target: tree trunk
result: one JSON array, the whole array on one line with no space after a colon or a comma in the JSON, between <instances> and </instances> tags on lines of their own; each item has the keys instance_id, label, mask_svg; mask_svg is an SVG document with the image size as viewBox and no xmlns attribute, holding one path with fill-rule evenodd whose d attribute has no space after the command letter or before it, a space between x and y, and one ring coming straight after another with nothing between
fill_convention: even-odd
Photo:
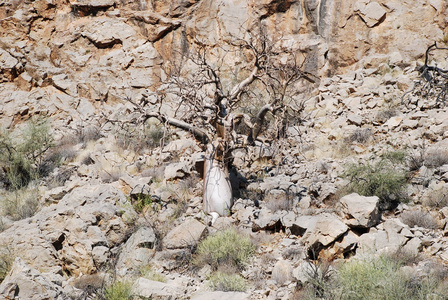
<instances>
[{"instance_id":1,"label":"tree trunk","mask_svg":"<svg viewBox=\"0 0 448 300\"><path fill-rule=\"evenodd\" d=\"M230 210L233 204L232 189L229 177L229 174L227 166L216 158L213 150L212 152L213 147L210 144L207 150L204 165L204 183L203 187L204 189L203 193L204 211L210 214L216 213L221 216L227 216L230 214Z\"/></svg>"}]
</instances>

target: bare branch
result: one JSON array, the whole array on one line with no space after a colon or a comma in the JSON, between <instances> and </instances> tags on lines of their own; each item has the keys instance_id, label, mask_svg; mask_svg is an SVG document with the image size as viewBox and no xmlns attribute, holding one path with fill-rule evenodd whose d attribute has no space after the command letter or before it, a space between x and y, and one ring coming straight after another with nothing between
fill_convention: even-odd
<instances>
[{"instance_id":1,"label":"bare branch","mask_svg":"<svg viewBox=\"0 0 448 300\"><path fill-rule=\"evenodd\" d=\"M196 139L200 141L201 143L206 144L210 141L210 139L206 133L206 132L190 124L180 120L174 118L168 117L162 114L153 112L147 112L144 116L144 123L147 119L152 118L157 118L160 122L165 123L170 125L181 129L192 133Z\"/></svg>"}]
</instances>

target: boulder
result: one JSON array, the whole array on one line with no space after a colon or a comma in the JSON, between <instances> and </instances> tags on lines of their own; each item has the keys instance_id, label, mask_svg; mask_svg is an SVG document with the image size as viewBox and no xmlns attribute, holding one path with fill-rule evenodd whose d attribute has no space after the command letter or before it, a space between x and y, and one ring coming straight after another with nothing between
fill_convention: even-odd
<instances>
[{"instance_id":1,"label":"boulder","mask_svg":"<svg viewBox=\"0 0 448 300\"><path fill-rule=\"evenodd\" d=\"M269 209L264 207L263 208L256 213L255 212L255 217L252 222L252 227L253 231L258 231L264 229L274 229L274 231L277 226L281 226L281 224L280 220L283 216L287 214L286 211L281 211L273 212Z\"/></svg>"},{"instance_id":2,"label":"boulder","mask_svg":"<svg viewBox=\"0 0 448 300\"><path fill-rule=\"evenodd\" d=\"M163 246L168 249L174 249L185 248L193 246L197 244L202 237L206 234L207 230L205 225L195 219L189 219L184 222L180 225L176 227L169 232L168 233L163 240Z\"/></svg>"},{"instance_id":3,"label":"boulder","mask_svg":"<svg viewBox=\"0 0 448 300\"><path fill-rule=\"evenodd\" d=\"M286 260L279 260L274 266L274 267L272 271L272 278L277 284L282 285L292 280L292 266L290 262Z\"/></svg>"},{"instance_id":4,"label":"boulder","mask_svg":"<svg viewBox=\"0 0 448 300\"><path fill-rule=\"evenodd\" d=\"M127 233L132 221L136 219L136 213L124 194L110 185L86 185L74 189L63 197L58 203L45 207L33 217L16 222L8 229L0 233L0 247L7 247L11 252L20 257L31 266L42 271L58 273L64 269L67 273L75 275L82 273L89 274L97 270L97 263L106 259L108 251L102 247L110 249L125 241Z\"/></svg>"},{"instance_id":5,"label":"boulder","mask_svg":"<svg viewBox=\"0 0 448 300\"><path fill-rule=\"evenodd\" d=\"M116 268L119 270L122 269L137 269L143 266L148 265L155 253L155 248L157 240L155 233L153 229L149 227L141 227L132 235L124 245L118 260Z\"/></svg>"},{"instance_id":6,"label":"boulder","mask_svg":"<svg viewBox=\"0 0 448 300\"><path fill-rule=\"evenodd\" d=\"M358 244L357 255L367 254L367 255L376 253L380 251L395 251L403 247L409 240L409 227L396 218L392 219L389 219L375 228L371 228L369 232L361 235L359 238ZM417 241L413 241L408 248L411 250L416 248L421 248Z\"/></svg>"},{"instance_id":7,"label":"boulder","mask_svg":"<svg viewBox=\"0 0 448 300\"><path fill-rule=\"evenodd\" d=\"M251 299L250 294L249 294L242 292L233 292L213 291L214 292L208 291L210 292L201 292L196 294L192 296L191 300L247 300Z\"/></svg>"},{"instance_id":8,"label":"boulder","mask_svg":"<svg viewBox=\"0 0 448 300\"><path fill-rule=\"evenodd\" d=\"M345 223L340 220L338 216L328 213L323 213L317 217L315 225L311 230L307 230L302 238L304 243L305 244L311 247L319 247L318 244L324 247L328 246L348 231L348 227Z\"/></svg>"},{"instance_id":9,"label":"boulder","mask_svg":"<svg viewBox=\"0 0 448 300\"><path fill-rule=\"evenodd\" d=\"M186 162L175 162L177 163L172 163L165 167L164 178L166 180L171 180L181 178L183 178L185 175L190 173L191 169L188 163Z\"/></svg>"},{"instance_id":10,"label":"boulder","mask_svg":"<svg viewBox=\"0 0 448 300\"><path fill-rule=\"evenodd\" d=\"M25 261L18 257L17 257L14 262L11 270L0 285L0 294L3 299L18 299L41 300L51 299L60 300L70 299L64 293L62 287L52 282L48 279L39 271L29 266ZM62 282L63 278L61 276L60 281Z\"/></svg>"},{"instance_id":11,"label":"boulder","mask_svg":"<svg viewBox=\"0 0 448 300\"><path fill-rule=\"evenodd\" d=\"M163 300L178 299L184 294L183 287L166 283L155 281L140 277L135 282L132 287L132 293L137 296L147 299L154 299L154 300L158 299Z\"/></svg>"},{"instance_id":12,"label":"boulder","mask_svg":"<svg viewBox=\"0 0 448 300\"><path fill-rule=\"evenodd\" d=\"M379 210L379 198L375 196L370 197L362 196L356 193L352 193L341 198L339 204L341 211L346 217L345 223L351 227L369 228L378 224L381 216Z\"/></svg>"}]
</instances>

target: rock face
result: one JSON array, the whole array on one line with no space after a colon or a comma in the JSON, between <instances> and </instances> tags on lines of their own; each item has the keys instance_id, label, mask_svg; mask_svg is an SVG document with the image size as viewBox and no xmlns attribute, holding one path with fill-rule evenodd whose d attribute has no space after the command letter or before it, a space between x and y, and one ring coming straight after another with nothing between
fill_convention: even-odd
<instances>
[{"instance_id":1,"label":"rock face","mask_svg":"<svg viewBox=\"0 0 448 300\"><path fill-rule=\"evenodd\" d=\"M110 267L119 280L132 279L132 293L142 298L163 299L291 299L294 288L322 270L309 260L321 258L330 260L400 251L414 255L423 254L448 262L448 213L446 196L448 187L448 113L444 103L410 94L406 102L402 97L422 75L416 71L429 44L447 41L447 1L303 0L178 0L174 1L48 0L2 0L0 6L0 139L4 129L24 126L24 122L34 116L46 116L51 120L55 141L70 140L60 148L62 158L51 175L56 182L63 177L63 187L47 179L37 182L39 210L34 216L18 221L0 215L0 254L7 254L15 263L0 287L0 298L41 299L81 299L84 292L91 296L109 282L107 276L97 275ZM204 152L190 134L163 126L162 139L145 128L125 128L124 133L118 130L112 120L135 119L134 106L124 99L153 103L156 93L163 94L166 80L180 68L194 75L195 63L185 61L194 45L204 49L209 63L218 70L224 86L244 78L250 71L245 67L253 58L236 42L260 35L260 29L273 41L276 51L293 53L304 71L315 76L314 85L303 85L303 116L283 124L275 136L287 134L280 144L256 141L255 145L234 152L232 176L238 178L234 206L210 226L201 201L202 192L199 161ZM355 161L372 163L389 148L410 150L413 176L405 193L417 205L428 205L433 224L408 225L404 219L406 204L381 217L378 198L352 194L339 198L338 191L348 183L342 175L346 164ZM233 226L257 239L258 251L240 277L249 284L246 293L208 291L207 281L214 271L210 265L203 266L196 275L184 270L194 259L196 246L207 234ZM146 278L145 268L152 268L168 278L166 283ZM151 112L178 113L170 99L165 99L168 107L150 106ZM98 139L88 138L86 124L98 126ZM152 139L155 145L139 151L137 144ZM146 133L133 140L125 140L133 130ZM0 186L0 210L3 214L3 195L10 193ZM0 164L0 185L7 170ZM211 98L212 89L203 89L204 97ZM262 103L251 103L246 112ZM152 204L137 203L144 198Z\"/></svg>"},{"instance_id":2,"label":"rock face","mask_svg":"<svg viewBox=\"0 0 448 300\"><path fill-rule=\"evenodd\" d=\"M0 285L0 295L6 299L25 299L36 300L53 299L62 300L67 298L62 287L49 280L37 270L28 266L21 258L16 258L10 272ZM59 282L62 282L63 278L59 274Z\"/></svg>"},{"instance_id":3,"label":"rock face","mask_svg":"<svg viewBox=\"0 0 448 300\"><path fill-rule=\"evenodd\" d=\"M136 213L122 192L108 185L86 186L75 189L61 199L59 203L46 207L30 219L17 222L0 234L0 245L4 248L14 244L14 255L19 256L29 265L44 272L60 273L63 271L69 274L89 274L97 271L96 267L108 261L108 250L122 243L125 239L129 222L135 219Z\"/></svg>"},{"instance_id":4,"label":"rock face","mask_svg":"<svg viewBox=\"0 0 448 300\"><path fill-rule=\"evenodd\" d=\"M227 41L244 38L247 30L256 30L260 20L269 36L276 36L281 32L281 47L306 54L308 58L304 62L305 71L322 75L340 72L353 65L371 67L391 61L404 65L422 57L428 45L443 38L443 30L446 26L446 2L432 0L428 6L419 1L406 3L396 0L385 3L377 1L303 1L263 1L255 3L248 1L216 1L208 0L179 2L179 5L162 4L155 1L123 4L105 0L93 1L52 2L51 6L41 1L31 3L8 1L0 8L3 30L0 36L3 45L0 51L0 66L2 81L10 83L2 88L2 99L18 98L19 91L28 91L32 88L38 88L32 94L22 93L23 103L28 103L38 91L44 95L40 102L43 106L32 106L33 111L51 111L55 98L62 102L57 108L66 110L72 118L76 118L81 109L79 102L86 99L95 105L95 100L113 103L125 96L124 89L135 98L142 95L144 89L153 90L166 75L162 64L169 59L175 60L188 52L188 43L194 40L207 46L219 56L226 55L226 62L237 65L245 59L238 52L225 53L219 46ZM18 116L6 109L2 118L7 118L6 125L10 125ZM74 16L70 17L65 13L71 10ZM425 28L423 33L416 28Z\"/></svg>"}]
</instances>

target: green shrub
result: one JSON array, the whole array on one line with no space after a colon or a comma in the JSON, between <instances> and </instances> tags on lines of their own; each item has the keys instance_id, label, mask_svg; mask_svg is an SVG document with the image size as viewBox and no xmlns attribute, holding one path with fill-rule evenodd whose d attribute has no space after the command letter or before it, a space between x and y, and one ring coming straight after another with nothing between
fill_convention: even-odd
<instances>
[{"instance_id":1,"label":"green shrub","mask_svg":"<svg viewBox=\"0 0 448 300\"><path fill-rule=\"evenodd\" d=\"M244 292L247 288L245 280L238 274L234 273L230 274L222 272L215 272L210 278L210 285L213 290L218 291L222 291L227 292L231 291Z\"/></svg>"},{"instance_id":2,"label":"green shrub","mask_svg":"<svg viewBox=\"0 0 448 300\"><path fill-rule=\"evenodd\" d=\"M308 273L309 281L304 289L298 289L295 293L293 299L334 299L353 300L376 299L405 299L409 300L432 299L446 299L447 292L447 288L444 284L447 278L447 269L439 264L425 264L427 267L410 270L402 267L407 263L412 263L407 258L403 258L403 254L396 253L389 255L360 259L353 259L347 262L343 262L338 266L337 271L332 274L331 278L325 278L321 274L326 273L320 270ZM416 262L413 257L412 261Z\"/></svg>"},{"instance_id":3,"label":"green shrub","mask_svg":"<svg viewBox=\"0 0 448 300\"><path fill-rule=\"evenodd\" d=\"M128 300L133 299L131 289L132 291L132 286L130 282L120 282L118 281L105 288L104 293L104 299L107 300Z\"/></svg>"},{"instance_id":4,"label":"green shrub","mask_svg":"<svg viewBox=\"0 0 448 300\"><path fill-rule=\"evenodd\" d=\"M147 279L155 281L164 282L164 284L167 280L166 277L162 274L158 273L153 267L149 266L144 266L146 267L142 267L139 271L141 276Z\"/></svg>"},{"instance_id":5,"label":"green shrub","mask_svg":"<svg viewBox=\"0 0 448 300\"><path fill-rule=\"evenodd\" d=\"M153 204L153 200L151 195L139 194L136 196L131 198L130 200L136 212L141 213L144 209L144 208Z\"/></svg>"},{"instance_id":6,"label":"green shrub","mask_svg":"<svg viewBox=\"0 0 448 300\"><path fill-rule=\"evenodd\" d=\"M2 212L4 215L8 215L14 220L19 220L27 218L33 216L37 211L39 206L38 195L38 189L33 187L34 188L25 188L18 190L7 192L1 202L2 206Z\"/></svg>"},{"instance_id":7,"label":"green shrub","mask_svg":"<svg viewBox=\"0 0 448 300\"><path fill-rule=\"evenodd\" d=\"M350 180L347 190L348 193L355 192L364 196L379 196L381 208L385 210L393 208L401 202L407 200L406 192L407 178L407 173L403 167L405 155L401 152L396 152L384 155L381 160L374 164L369 163L365 164L351 165L345 173L344 176Z\"/></svg>"},{"instance_id":8,"label":"green shrub","mask_svg":"<svg viewBox=\"0 0 448 300\"><path fill-rule=\"evenodd\" d=\"M0 250L0 283L3 281L11 269L12 265L14 261L14 257L10 250L6 247L1 247Z\"/></svg>"},{"instance_id":9,"label":"green shrub","mask_svg":"<svg viewBox=\"0 0 448 300\"><path fill-rule=\"evenodd\" d=\"M53 145L53 138L50 132L50 127L47 121L41 118L35 118L27 122L25 130L17 131L0 131L0 168L3 169L5 176L1 179L8 188L16 190L26 186L32 181L38 178L47 175L40 171L44 170L48 173L48 168L41 168L46 163L44 159L47 152Z\"/></svg>"},{"instance_id":10,"label":"green shrub","mask_svg":"<svg viewBox=\"0 0 448 300\"><path fill-rule=\"evenodd\" d=\"M241 269L245 267L250 258L255 254L255 246L249 237L237 232L234 228L230 228L208 237L199 244L197 250L197 264L209 263L214 269L223 264L228 264L233 265Z\"/></svg>"},{"instance_id":11,"label":"green shrub","mask_svg":"<svg viewBox=\"0 0 448 300\"><path fill-rule=\"evenodd\" d=\"M432 295L432 299L441 299L445 292L438 291L438 287L443 279L435 276L427 276L418 280L410 274L406 274L402 271L400 262L384 257L379 257L368 260L354 260L343 264L338 273L338 281L337 285L341 287L340 296L341 299L355 300L368 299L427 299L427 295Z\"/></svg>"}]
</instances>

